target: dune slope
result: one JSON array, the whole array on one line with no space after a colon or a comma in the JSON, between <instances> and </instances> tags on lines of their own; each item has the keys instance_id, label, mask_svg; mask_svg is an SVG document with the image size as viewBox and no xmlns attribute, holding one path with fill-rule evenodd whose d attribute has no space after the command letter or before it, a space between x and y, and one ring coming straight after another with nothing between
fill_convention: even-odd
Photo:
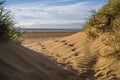
<instances>
[{"instance_id":1,"label":"dune slope","mask_svg":"<svg viewBox=\"0 0 120 80\"><path fill-rule=\"evenodd\" d=\"M119 80L120 78L120 70L119 68L120 66L119 61L120 63L119 56L120 48L119 44L114 45L115 46L111 45L111 41L114 44L114 41L117 40L117 37L114 36L109 34L110 33L105 33L103 34L98 38L94 40L91 40L88 35L84 32L80 32L80 33L75 34L69 37L64 38L53 41L48 41L43 43L42 45L42 49L41 51L45 54L49 56L53 59L60 65L64 68L68 70L70 70L76 73L78 76L80 80L113 80L111 79Z\"/></svg>"},{"instance_id":2,"label":"dune slope","mask_svg":"<svg viewBox=\"0 0 120 80\"><path fill-rule=\"evenodd\" d=\"M105 5L97 14L96 12L85 26L83 31L68 37L52 41L49 41L42 43L42 52L49 56L66 69L70 70L78 74L80 80L120 80L120 68L119 70L120 64L120 41L120 0L109 0L107 5Z\"/></svg>"},{"instance_id":3,"label":"dune slope","mask_svg":"<svg viewBox=\"0 0 120 80\"><path fill-rule=\"evenodd\" d=\"M78 76L79 79L76 80L120 80L120 7L120 0L109 0L107 4L105 6L92 16L91 17L84 27L82 31L71 36L54 40L47 41L42 43L43 44L39 43L39 42L33 45L32 48L33 49L44 54L45 55L49 56L51 59L57 62L57 64L66 70L70 71L74 73Z\"/></svg>"},{"instance_id":4,"label":"dune slope","mask_svg":"<svg viewBox=\"0 0 120 80\"><path fill-rule=\"evenodd\" d=\"M102 46L96 45L96 50L95 50L91 48L94 43L93 41L89 40L88 36L83 32L81 32L76 34L75 34L69 37L64 38L53 41L48 41L43 43L42 52L47 55L51 57L60 65L66 69L70 70L76 73L79 77L79 79L85 80L87 79L94 80L93 76L94 72L94 70L92 70L93 66L94 64L95 66L97 56L96 52L98 51L97 48L99 49Z\"/></svg>"},{"instance_id":5,"label":"dune slope","mask_svg":"<svg viewBox=\"0 0 120 80\"><path fill-rule=\"evenodd\" d=\"M52 80L71 80L69 79L76 80L77 78L77 77L74 73L61 68L52 60L51 60L47 57L39 53L39 54L22 46L18 45L17 45L14 43L9 41L5 43L0 43L0 80L49 80L47 79Z\"/></svg>"}]
</instances>

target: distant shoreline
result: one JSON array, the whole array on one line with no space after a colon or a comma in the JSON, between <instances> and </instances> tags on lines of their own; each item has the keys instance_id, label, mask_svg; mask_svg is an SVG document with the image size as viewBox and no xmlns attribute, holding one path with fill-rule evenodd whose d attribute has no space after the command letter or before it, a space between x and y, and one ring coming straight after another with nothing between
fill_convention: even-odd
<instances>
[{"instance_id":1,"label":"distant shoreline","mask_svg":"<svg viewBox=\"0 0 120 80\"><path fill-rule=\"evenodd\" d=\"M35 29L31 28L21 28L20 31L25 32L78 32L82 30L80 29L45 29L33 28Z\"/></svg>"}]
</instances>

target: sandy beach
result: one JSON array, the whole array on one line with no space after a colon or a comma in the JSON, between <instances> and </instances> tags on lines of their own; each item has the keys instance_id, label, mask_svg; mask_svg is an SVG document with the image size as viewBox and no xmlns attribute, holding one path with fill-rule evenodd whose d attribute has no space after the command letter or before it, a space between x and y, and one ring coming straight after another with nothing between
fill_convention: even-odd
<instances>
[{"instance_id":1,"label":"sandy beach","mask_svg":"<svg viewBox=\"0 0 120 80\"><path fill-rule=\"evenodd\" d=\"M55 40L62 38L73 35L74 34L78 32L25 32L23 35L23 44L24 46L37 51L41 51L41 43L46 42L44 41Z\"/></svg>"}]
</instances>

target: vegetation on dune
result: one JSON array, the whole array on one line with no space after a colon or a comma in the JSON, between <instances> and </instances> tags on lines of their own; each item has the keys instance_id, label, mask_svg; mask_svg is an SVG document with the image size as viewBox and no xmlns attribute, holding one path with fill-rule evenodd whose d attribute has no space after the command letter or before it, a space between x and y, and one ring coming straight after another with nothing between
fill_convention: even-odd
<instances>
[{"instance_id":1,"label":"vegetation on dune","mask_svg":"<svg viewBox=\"0 0 120 80\"><path fill-rule=\"evenodd\" d=\"M120 0L109 0L108 4L103 7L103 8L98 11L100 12L94 12L94 13L90 19L86 24L87 25L85 25L83 30L86 32L88 32L88 35L91 35L92 34L97 36L98 38L99 35L104 33L105 32L117 32L118 33L117 29L118 30L120 30L120 25L119 27L120 23L119 24L120 17L119 19L120 15L120 7L119 9L120 5ZM93 37L95 36L90 36Z\"/></svg>"},{"instance_id":2,"label":"vegetation on dune","mask_svg":"<svg viewBox=\"0 0 120 80\"><path fill-rule=\"evenodd\" d=\"M4 5L5 1L6 0L0 0L0 41L6 41L11 40L18 43L21 43L20 39L21 35L21 31L20 33L17 28L14 28L15 23L13 19L14 19L10 11L6 9Z\"/></svg>"},{"instance_id":3,"label":"vegetation on dune","mask_svg":"<svg viewBox=\"0 0 120 80\"><path fill-rule=\"evenodd\" d=\"M101 10L100 8L99 12L94 12L94 14L86 24L83 30L88 34L89 38L94 40L100 37L102 36L100 35L104 35L104 37L102 39L103 43L107 46L109 46L113 48L114 48L114 52L110 54L112 54L119 55L120 57L120 46L119 48L120 42L120 0L109 0L107 5L105 5Z\"/></svg>"},{"instance_id":4,"label":"vegetation on dune","mask_svg":"<svg viewBox=\"0 0 120 80\"><path fill-rule=\"evenodd\" d=\"M102 46L97 53L98 54L100 55L96 55L99 57L97 63L99 64L96 64L94 68L95 68L95 75L94 75L97 79L98 80L120 80L120 72L119 68L120 64L119 66L120 58L120 0L109 0L107 4L101 9L97 12L94 12L94 13L90 19L85 25L83 29L83 30L88 36L91 40L95 42L95 41L99 43L100 42L101 42L101 46Z\"/></svg>"}]
</instances>

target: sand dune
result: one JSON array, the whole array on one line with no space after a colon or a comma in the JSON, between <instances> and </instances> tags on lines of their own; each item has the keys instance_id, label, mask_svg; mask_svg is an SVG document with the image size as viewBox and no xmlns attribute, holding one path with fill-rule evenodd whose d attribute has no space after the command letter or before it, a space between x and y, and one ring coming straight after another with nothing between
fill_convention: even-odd
<instances>
[{"instance_id":1,"label":"sand dune","mask_svg":"<svg viewBox=\"0 0 120 80\"><path fill-rule=\"evenodd\" d=\"M73 72L77 75L78 75L80 80L84 80L88 79L93 80L93 76L94 72L92 69L96 62L96 53L100 47L96 50L95 48L95 50L91 49L92 45L91 47L92 44L94 48L93 41L90 40L86 34L87 33L82 32L78 32L80 33L77 33L71 36L66 37L53 40L46 41L42 43L38 44L36 44L31 48L36 51L41 52L46 55L50 57L51 59L56 61L57 63L58 64L65 69L66 69ZM41 46L41 49L38 50L39 46ZM35 42L38 43L40 42ZM29 43L28 46L29 48ZM100 45L95 45L98 46ZM94 55L93 53L94 51Z\"/></svg>"},{"instance_id":2,"label":"sand dune","mask_svg":"<svg viewBox=\"0 0 120 80\"><path fill-rule=\"evenodd\" d=\"M73 34L78 32L25 32L23 35L24 39L23 37L23 45L28 48L32 49L38 52L41 51L41 43L42 43L49 40L54 40L68 36L72 35Z\"/></svg>"},{"instance_id":3,"label":"sand dune","mask_svg":"<svg viewBox=\"0 0 120 80\"><path fill-rule=\"evenodd\" d=\"M15 43L8 41L10 42L4 43L0 43L0 66L1 64L0 69L0 80L49 80L47 79L52 80L76 80L77 78L77 77L74 73L64 69L59 66L52 60L51 60L47 57L42 54L35 52L24 47L19 45L16 45Z\"/></svg>"},{"instance_id":4,"label":"sand dune","mask_svg":"<svg viewBox=\"0 0 120 80\"><path fill-rule=\"evenodd\" d=\"M117 58L113 56L112 58L110 55L110 54L114 52L110 46L106 46L106 43L112 42L109 40L116 39L110 35L109 35L106 33L102 35L98 38L94 40L90 39L88 35L84 32L80 32L75 34L74 35L63 38L58 39L54 40L50 40L42 43L43 44L36 44L40 46L41 46L41 50L40 50L37 52L42 52L43 54L48 56L53 60L57 62L57 64L58 64L63 68L73 72L77 75L80 80L109 80L114 78L118 78L115 80L119 80L119 72L120 74L119 67L119 61L116 61ZM39 47L35 46L31 49L37 50L38 49L35 49ZM105 39L104 40L104 41L101 40ZM107 49L107 53L106 51Z\"/></svg>"},{"instance_id":5,"label":"sand dune","mask_svg":"<svg viewBox=\"0 0 120 80\"><path fill-rule=\"evenodd\" d=\"M46 55L50 56L63 67L66 69L71 70L72 70L77 74L79 75L79 78L84 80L88 79L92 80L93 79L91 75L95 74L94 73L94 71L92 69L93 65L95 65L96 59L96 54L91 52L91 49L92 45L90 48L90 44L91 46L93 42L92 42L84 32L80 32L80 33L75 34L69 37L62 38L57 40L45 42L42 45L45 47L42 50L42 51L47 54Z\"/></svg>"},{"instance_id":6,"label":"sand dune","mask_svg":"<svg viewBox=\"0 0 120 80\"><path fill-rule=\"evenodd\" d=\"M0 79L3 80L120 80L120 26L119 28L120 22L119 24L120 18L120 10L119 8L120 4L120 0L109 0L108 5L105 5L99 12L101 13L96 14L86 25L85 29L82 31L73 35L67 37L52 39L48 41L39 41L39 37L33 39L36 41L32 41L32 39L28 39L30 42L26 45L25 46L34 50L35 51L33 51L9 41L10 42L4 43L0 43L0 73Z\"/></svg>"}]
</instances>

